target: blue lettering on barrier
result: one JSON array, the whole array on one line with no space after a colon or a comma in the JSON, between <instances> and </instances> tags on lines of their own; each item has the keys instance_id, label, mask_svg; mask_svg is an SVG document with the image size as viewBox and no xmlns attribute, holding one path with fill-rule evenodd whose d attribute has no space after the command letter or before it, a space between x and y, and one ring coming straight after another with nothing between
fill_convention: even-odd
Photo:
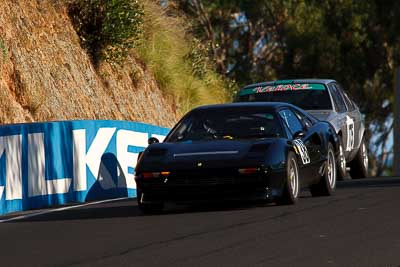
<instances>
[{"instance_id":1,"label":"blue lettering on barrier","mask_svg":"<svg viewBox=\"0 0 400 267\"><path fill-rule=\"evenodd\" d=\"M66 121L62 122L34 123L25 124L7 125L0 127L0 214L69 203L121 197L136 197L136 188L134 180L134 171L138 154L147 146L147 139L152 136L162 138L168 133L169 129L142 123L123 121Z\"/></svg>"}]
</instances>

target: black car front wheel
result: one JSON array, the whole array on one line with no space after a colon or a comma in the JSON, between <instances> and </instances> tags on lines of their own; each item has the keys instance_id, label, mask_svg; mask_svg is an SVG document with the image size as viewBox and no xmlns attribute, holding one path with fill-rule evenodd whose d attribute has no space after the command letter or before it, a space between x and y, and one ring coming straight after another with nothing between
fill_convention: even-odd
<instances>
[{"instance_id":1,"label":"black car front wheel","mask_svg":"<svg viewBox=\"0 0 400 267\"><path fill-rule=\"evenodd\" d=\"M280 205L284 205L293 204L297 202L299 191L300 190L299 171L296 157L294 153L290 151L288 154L286 168L286 172L283 191L281 197L276 201Z\"/></svg>"},{"instance_id":2,"label":"black car front wheel","mask_svg":"<svg viewBox=\"0 0 400 267\"><path fill-rule=\"evenodd\" d=\"M365 142L363 137L359 149L354 159L349 163L350 169L350 175L353 179L357 179L364 178L368 177L368 159L367 148Z\"/></svg>"},{"instance_id":3,"label":"black car front wheel","mask_svg":"<svg viewBox=\"0 0 400 267\"><path fill-rule=\"evenodd\" d=\"M332 195L335 189L336 185L336 180L337 176L336 165L335 157L333 147L331 143L329 143L328 148L327 158L325 170L324 175L322 175L318 184L312 185L310 189L312 196L327 196Z\"/></svg>"}]
</instances>

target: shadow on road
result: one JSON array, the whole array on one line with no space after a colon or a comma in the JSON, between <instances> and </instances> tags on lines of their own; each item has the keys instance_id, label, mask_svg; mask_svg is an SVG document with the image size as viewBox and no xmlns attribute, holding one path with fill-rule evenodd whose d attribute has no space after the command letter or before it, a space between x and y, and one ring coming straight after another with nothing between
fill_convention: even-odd
<instances>
[{"instance_id":1,"label":"shadow on road","mask_svg":"<svg viewBox=\"0 0 400 267\"><path fill-rule=\"evenodd\" d=\"M92 206L88 206L59 211L54 212L11 222L29 222L52 221L80 220L95 219L124 218L142 216L155 216L171 214L191 213L223 211L229 211L249 209L261 207L273 207L282 208L272 203L257 201L246 200L240 201L218 202L210 202L192 205L180 205L168 204L164 212L160 214L148 215L144 215L139 209L136 204L136 199L129 199L103 204L96 204ZM355 180L341 181L337 183L337 190L345 189L364 188L366 189L371 188L400 187L400 178L389 177L378 178ZM312 198L308 191L301 193L300 202L304 199Z\"/></svg>"},{"instance_id":2,"label":"shadow on road","mask_svg":"<svg viewBox=\"0 0 400 267\"><path fill-rule=\"evenodd\" d=\"M110 203L106 206L98 205L89 206L53 212L36 216L10 222L27 222L50 221L78 220L95 219L120 218L127 217L142 216L142 214L136 205L134 201L129 201L129 205L126 200L125 202L118 202Z\"/></svg>"},{"instance_id":3,"label":"shadow on road","mask_svg":"<svg viewBox=\"0 0 400 267\"><path fill-rule=\"evenodd\" d=\"M241 210L259 207L275 206L275 204L258 201L254 201L248 200L244 201L214 202L186 205L178 205L170 203L166 204L164 212L157 214L144 214L141 212L136 204L136 199L134 200L117 201L103 206L102 204L69 209L67 210L58 211L8 222L9 223L37 222L50 221L86 220L91 219L99 219L124 218L142 216L159 216L171 214L192 213L205 212L220 211Z\"/></svg>"},{"instance_id":4,"label":"shadow on road","mask_svg":"<svg viewBox=\"0 0 400 267\"><path fill-rule=\"evenodd\" d=\"M271 207L276 206L275 203L271 202L251 200L243 200L241 201L228 201L212 202L196 204L181 205L177 205L171 204L165 211L165 213L170 214L193 213L210 212L229 211L240 210L244 210L261 207Z\"/></svg>"}]
</instances>

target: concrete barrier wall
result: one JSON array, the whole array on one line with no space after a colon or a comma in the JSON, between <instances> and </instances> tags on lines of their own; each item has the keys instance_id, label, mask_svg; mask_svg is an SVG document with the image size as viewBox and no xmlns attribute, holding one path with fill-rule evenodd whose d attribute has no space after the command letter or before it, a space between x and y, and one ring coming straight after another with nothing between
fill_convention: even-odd
<instances>
[{"instance_id":1,"label":"concrete barrier wall","mask_svg":"<svg viewBox=\"0 0 400 267\"><path fill-rule=\"evenodd\" d=\"M140 123L121 121L65 121L59 122L21 124L0 126L0 215L11 212L59 205L75 202L84 202L94 200L136 196L136 188L134 178L134 174L138 153L146 147L148 138L154 136L163 139L170 129Z\"/></svg>"}]
</instances>

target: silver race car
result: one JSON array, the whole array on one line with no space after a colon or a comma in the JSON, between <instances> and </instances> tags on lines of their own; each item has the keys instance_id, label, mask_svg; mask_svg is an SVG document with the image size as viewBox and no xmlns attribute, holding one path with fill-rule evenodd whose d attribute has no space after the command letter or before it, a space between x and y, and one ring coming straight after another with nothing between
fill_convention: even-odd
<instances>
[{"instance_id":1,"label":"silver race car","mask_svg":"<svg viewBox=\"0 0 400 267\"><path fill-rule=\"evenodd\" d=\"M282 80L252 84L245 87L240 90L235 101L240 102L286 102L298 106L320 120L327 121L331 123L340 138L340 147L337 159L338 178L343 179L347 176L347 167L350 167L350 174L351 178L364 178L368 176L368 161L367 148L364 136L365 132L364 119L357 105L350 98L346 92L342 89L341 85L334 80L316 79L301 79L297 80Z\"/></svg>"}]
</instances>

